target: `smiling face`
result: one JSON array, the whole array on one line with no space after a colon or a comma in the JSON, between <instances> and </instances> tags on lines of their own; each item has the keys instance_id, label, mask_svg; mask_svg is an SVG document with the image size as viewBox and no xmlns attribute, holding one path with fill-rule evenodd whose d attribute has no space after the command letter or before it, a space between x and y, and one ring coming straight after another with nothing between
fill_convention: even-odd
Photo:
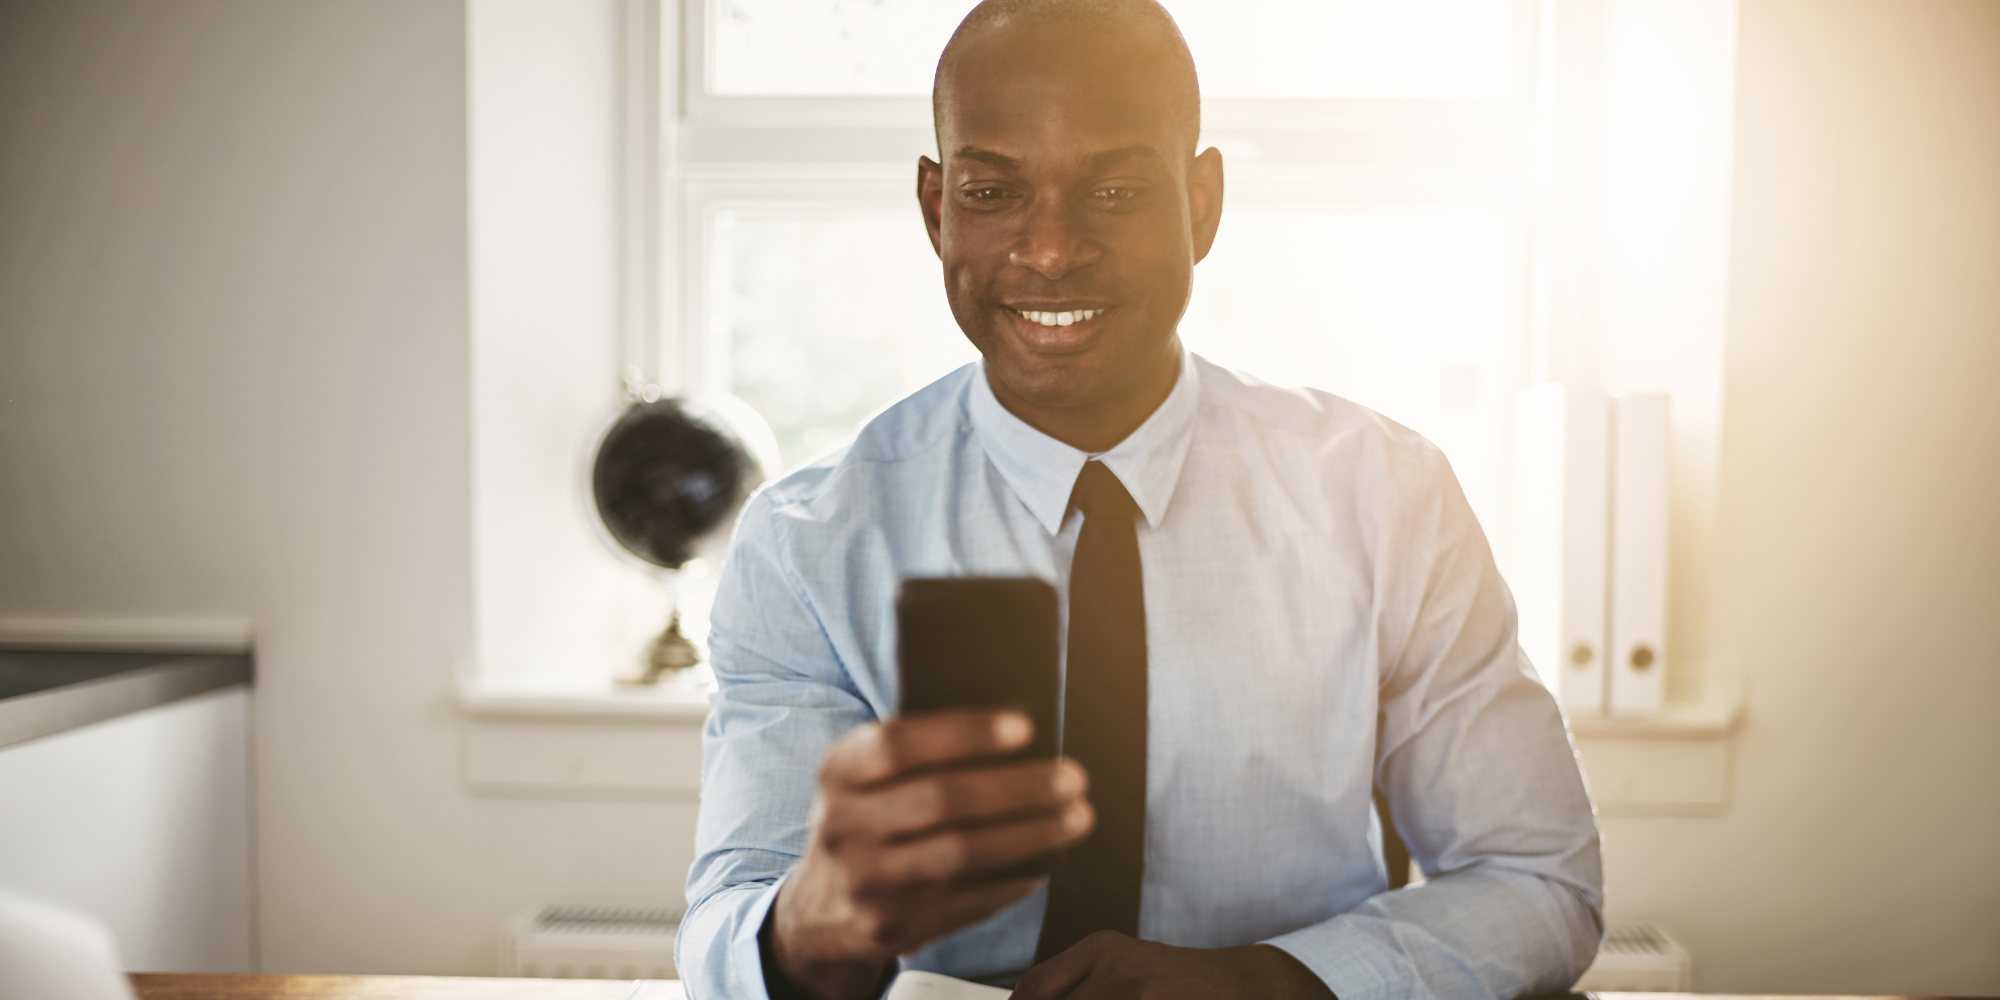
<instances>
[{"instance_id":1,"label":"smiling face","mask_svg":"<svg viewBox=\"0 0 2000 1000\"><path fill-rule=\"evenodd\" d=\"M959 326L985 357L989 381L1003 405L1046 433L1086 450L1106 449L1139 426L1172 388L1180 355L1176 327L1188 301L1194 264L1209 250L1220 215L1221 155L1212 149L1199 158L1161 83L1175 56L1161 41L1111 24L1055 23L989 26L954 41L939 73L938 136L944 162L920 161L919 199L943 268L948 298Z\"/></svg>"}]
</instances>

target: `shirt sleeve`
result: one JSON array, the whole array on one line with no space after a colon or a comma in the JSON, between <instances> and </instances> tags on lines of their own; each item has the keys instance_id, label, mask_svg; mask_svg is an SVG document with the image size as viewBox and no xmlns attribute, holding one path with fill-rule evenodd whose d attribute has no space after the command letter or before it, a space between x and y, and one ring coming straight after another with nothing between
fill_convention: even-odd
<instances>
[{"instance_id":1,"label":"shirt sleeve","mask_svg":"<svg viewBox=\"0 0 2000 1000\"><path fill-rule=\"evenodd\" d=\"M1332 919L1268 940L1304 963L1343 1000L1440 997L1505 998L1568 990L1593 959L1602 936L1602 881L1598 832L1575 755L1554 699L1537 681L1517 642L1515 607L1477 523L1441 453L1431 447L1404 471L1409 490L1392 490L1383 537L1401 551L1383 551L1377 561L1380 684L1375 781L1387 796L1395 826L1428 879L1421 885L1383 892Z\"/></svg>"},{"instance_id":2,"label":"shirt sleeve","mask_svg":"<svg viewBox=\"0 0 2000 1000\"><path fill-rule=\"evenodd\" d=\"M713 614L709 651L719 686L703 736L704 762L695 858L686 887L690 904L676 943L676 966L691 999L767 997L757 936L783 879L803 853L819 764L826 748L841 735L876 716L851 682L785 555L783 512L765 490L747 505L722 576Z\"/></svg>"}]
</instances>

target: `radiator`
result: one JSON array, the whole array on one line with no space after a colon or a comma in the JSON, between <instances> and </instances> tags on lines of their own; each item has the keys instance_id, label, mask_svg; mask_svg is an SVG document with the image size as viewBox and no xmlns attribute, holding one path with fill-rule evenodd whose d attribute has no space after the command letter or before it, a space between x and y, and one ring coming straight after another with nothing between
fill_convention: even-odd
<instances>
[{"instance_id":1,"label":"radiator","mask_svg":"<svg viewBox=\"0 0 2000 1000\"><path fill-rule=\"evenodd\" d=\"M542 904L520 914L504 925L500 935L499 976L542 978L676 979L673 949L682 909L670 906L595 904Z\"/></svg>"},{"instance_id":2,"label":"radiator","mask_svg":"<svg viewBox=\"0 0 2000 1000\"><path fill-rule=\"evenodd\" d=\"M1635 923L1612 923L1607 926L1606 935L1595 960L1573 988L1573 992L1686 992L1692 989L1691 959L1688 952L1675 940L1655 926Z\"/></svg>"}]
</instances>

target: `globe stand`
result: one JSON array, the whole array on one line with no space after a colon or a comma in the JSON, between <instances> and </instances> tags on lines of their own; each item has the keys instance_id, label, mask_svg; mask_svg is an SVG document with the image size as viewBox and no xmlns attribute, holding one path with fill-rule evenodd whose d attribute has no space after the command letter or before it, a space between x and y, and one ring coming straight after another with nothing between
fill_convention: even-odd
<instances>
[{"instance_id":1,"label":"globe stand","mask_svg":"<svg viewBox=\"0 0 2000 1000\"><path fill-rule=\"evenodd\" d=\"M671 614L668 626L649 643L644 663L636 673L618 675L615 679L618 684L630 686L646 686L660 684L663 679L699 664L702 660L699 650L692 641L682 634L679 612L677 608Z\"/></svg>"}]
</instances>

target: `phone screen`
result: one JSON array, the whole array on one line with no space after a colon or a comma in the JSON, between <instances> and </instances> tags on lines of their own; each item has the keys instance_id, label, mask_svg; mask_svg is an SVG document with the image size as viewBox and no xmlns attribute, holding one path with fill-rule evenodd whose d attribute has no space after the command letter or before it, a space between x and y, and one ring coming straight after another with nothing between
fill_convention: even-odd
<instances>
[{"instance_id":1,"label":"phone screen","mask_svg":"<svg viewBox=\"0 0 2000 1000\"><path fill-rule=\"evenodd\" d=\"M1035 724L1033 741L1023 756L1054 757L1057 749L1059 622L1056 590L1047 581L1030 577L909 578L902 583L897 597L898 649L902 715L957 708L1013 708L1028 714Z\"/></svg>"}]
</instances>

